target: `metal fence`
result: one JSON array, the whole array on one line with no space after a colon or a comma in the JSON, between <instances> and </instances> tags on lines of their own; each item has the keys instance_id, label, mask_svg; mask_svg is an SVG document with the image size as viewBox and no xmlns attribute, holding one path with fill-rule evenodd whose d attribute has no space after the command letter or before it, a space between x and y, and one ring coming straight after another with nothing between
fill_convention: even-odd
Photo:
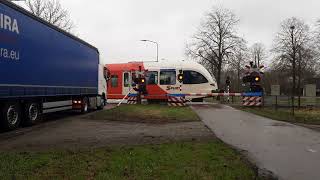
<instances>
[{"instance_id":1,"label":"metal fence","mask_svg":"<svg viewBox=\"0 0 320 180\"><path fill-rule=\"evenodd\" d=\"M274 107L285 108L292 107L292 102L294 102L294 106L297 107L320 107L320 97L307 97L303 96L299 97L300 96L295 96L294 99L290 96L263 96L263 106L268 107ZM243 104L243 97L216 97L209 97L211 98L206 98L205 101L209 102L213 102L226 104L239 105L239 106Z\"/></svg>"}]
</instances>

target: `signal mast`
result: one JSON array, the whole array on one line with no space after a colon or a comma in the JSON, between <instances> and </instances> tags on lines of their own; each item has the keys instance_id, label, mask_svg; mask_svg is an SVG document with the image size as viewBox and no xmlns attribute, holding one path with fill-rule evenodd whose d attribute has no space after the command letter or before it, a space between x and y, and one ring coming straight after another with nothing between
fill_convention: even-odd
<instances>
[{"instance_id":1,"label":"signal mast","mask_svg":"<svg viewBox=\"0 0 320 180\"><path fill-rule=\"evenodd\" d=\"M263 72L264 66L262 65L259 67L251 61L250 63L250 67L249 65L246 65L246 70L245 75L243 78L243 83L248 84L249 82L250 86L250 92L263 92L263 89L261 83L262 77L264 73Z\"/></svg>"}]
</instances>

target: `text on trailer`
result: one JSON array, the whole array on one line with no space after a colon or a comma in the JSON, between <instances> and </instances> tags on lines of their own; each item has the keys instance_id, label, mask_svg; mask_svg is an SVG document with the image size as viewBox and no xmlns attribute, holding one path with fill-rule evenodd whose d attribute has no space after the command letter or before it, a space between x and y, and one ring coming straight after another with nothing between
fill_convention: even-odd
<instances>
[{"instance_id":1,"label":"text on trailer","mask_svg":"<svg viewBox=\"0 0 320 180\"><path fill-rule=\"evenodd\" d=\"M6 30L13 32L19 35L19 30L18 23L16 19L12 18L11 17L4 14L0 13L0 28Z\"/></svg>"}]
</instances>

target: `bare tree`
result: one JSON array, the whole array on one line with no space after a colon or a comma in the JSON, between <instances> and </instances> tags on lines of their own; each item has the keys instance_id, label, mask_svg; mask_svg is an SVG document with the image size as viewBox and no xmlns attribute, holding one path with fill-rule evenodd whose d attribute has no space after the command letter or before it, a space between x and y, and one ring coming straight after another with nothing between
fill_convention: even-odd
<instances>
[{"instance_id":1,"label":"bare tree","mask_svg":"<svg viewBox=\"0 0 320 180\"><path fill-rule=\"evenodd\" d=\"M240 92L241 80L241 76L244 71L244 70L246 63L249 63L249 56L248 49L246 45L246 42L243 41L241 46L239 43L239 46L235 48L233 53L231 57L229 58L229 62L227 66L227 71L229 71L229 73L234 72L234 77L236 77L237 78L232 78L236 80L234 84L234 87L238 90L236 91Z\"/></svg>"},{"instance_id":2,"label":"bare tree","mask_svg":"<svg viewBox=\"0 0 320 180\"><path fill-rule=\"evenodd\" d=\"M291 69L292 83L292 95L296 95L296 75L301 76L301 70L297 71L297 64L299 65L298 69L300 69L303 61L307 59L299 56L299 52L303 50L309 49L310 50L309 46L311 41L310 37L310 33L309 26L303 21L294 17L286 20L281 23L281 28L276 37L274 42L274 46L272 51L274 52L276 56L274 60L274 63L277 69L283 71ZM308 64L312 63L311 62L304 61Z\"/></svg>"},{"instance_id":3,"label":"bare tree","mask_svg":"<svg viewBox=\"0 0 320 180\"><path fill-rule=\"evenodd\" d=\"M316 57L319 62L320 58L320 19L316 22L315 27L315 29L313 33L313 40L314 46L316 49ZM318 73L320 73L319 71Z\"/></svg>"},{"instance_id":4,"label":"bare tree","mask_svg":"<svg viewBox=\"0 0 320 180\"><path fill-rule=\"evenodd\" d=\"M30 12L35 15L62 29L68 32L71 32L74 28L74 24L70 18L67 10L63 8L59 0L26 0L26 4Z\"/></svg>"},{"instance_id":5,"label":"bare tree","mask_svg":"<svg viewBox=\"0 0 320 180\"><path fill-rule=\"evenodd\" d=\"M263 62L263 61L266 57L266 51L265 46L261 43L256 43L252 45L250 49L253 62L259 67L260 67L260 66Z\"/></svg>"},{"instance_id":6,"label":"bare tree","mask_svg":"<svg viewBox=\"0 0 320 180\"><path fill-rule=\"evenodd\" d=\"M242 39L238 37L235 28L239 21L239 20L234 13L227 9L214 7L212 11L206 14L205 19L201 25L199 31L193 37L194 41L187 46L187 54L193 58L193 59L197 59L216 77L218 86L220 89L221 81L221 73L224 66L228 61L228 58L234 53L234 49L239 45Z\"/></svg>"},{"instance_id":7,"label":"bare tree","mask_svg":"<svg viewBox=\"0 0 320 180\"><path fill-rule=\"evenodd\" d=\"M317 46L320 48L320 19L318 20L317 21L315 25L314 38L316 39L314 39Z\"/></svg>"}]
</instances>

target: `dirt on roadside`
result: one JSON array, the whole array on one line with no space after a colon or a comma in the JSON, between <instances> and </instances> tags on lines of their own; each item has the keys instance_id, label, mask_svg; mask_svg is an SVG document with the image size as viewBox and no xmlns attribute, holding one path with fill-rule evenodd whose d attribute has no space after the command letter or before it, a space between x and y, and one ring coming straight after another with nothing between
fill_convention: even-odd
<instances>
[{"instance_id":1,"label":"dirt on roadside","mask_svg":"<svg viewBox=\"0 0 320 180\"><path fill-rule=\"evenodd\" d=\"M309 124L297 123L293 123L296 125L308 128L316 131L320 132L320 125L313 125Z\"/></svg>"}]
</instances>

